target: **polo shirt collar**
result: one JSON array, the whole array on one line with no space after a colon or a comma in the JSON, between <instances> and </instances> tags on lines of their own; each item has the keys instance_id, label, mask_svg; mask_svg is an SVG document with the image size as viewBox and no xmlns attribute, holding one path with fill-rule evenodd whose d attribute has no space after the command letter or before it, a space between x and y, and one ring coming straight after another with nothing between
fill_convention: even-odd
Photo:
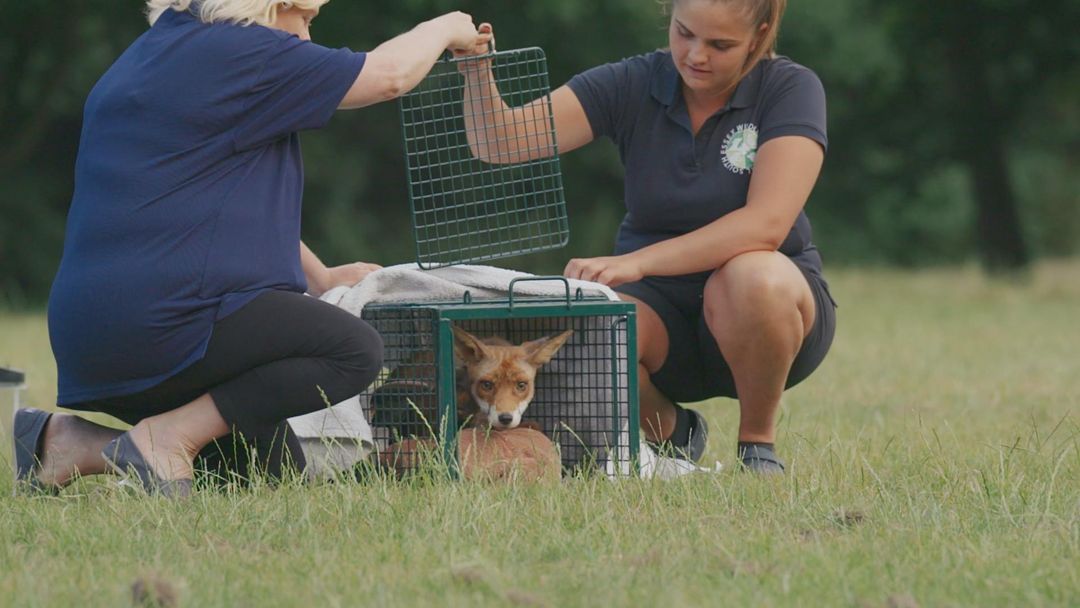
<instances>
[{"instance_id":1,"label":"polo shirt collar","mask_svg":"<svg viewBox=\"0 0 1080 608\"><path fill-rule=\"evenodd\" d=\"M675 67L670 53L663 53L658 70L654 71L651 84L651 93L656 100L663 105L669 107L674 104L681 84L681 79Z\"/></svg>"},{"instance_id":2,"label":"polo shirt collar","mask_svg":"<svg viewBox=\"0 0 1080 608\"><path fill-rule=\"evenodd\" d=\"M651 94L660 103L670 108L681 100L681 78L673 62L670 52L664 54L659 68L653 74L651 85ZM756 99L766 59L762 59L740 82L725 109L740 109L752 106Z\"/></svg>"}]
</instances>

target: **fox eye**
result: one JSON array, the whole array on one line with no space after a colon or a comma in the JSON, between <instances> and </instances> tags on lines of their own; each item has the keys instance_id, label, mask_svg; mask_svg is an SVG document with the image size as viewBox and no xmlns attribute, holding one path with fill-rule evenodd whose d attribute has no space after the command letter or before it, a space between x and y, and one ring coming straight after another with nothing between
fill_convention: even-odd
<instances>
[{"instance_id":1,"label":"fox eye","mask_svg":"<svg viewBox=\"0 0 1080 608\"><path fill-rule=\"evenodd\" d=\"M519 391L523 391L527 389L528 387L528 383L523 381L519 381L517 384L517 388Z\"/></svg>"},{"instance_id":2,"label":"fox eye","mask_svg":"<svg viewBox=\"0 0 1080 608\"><path fill-rule=\"evenodd\" d=\"M481 388L486 391L490 391L494 388L494 384L492 381L484 380L479 383Z\"/></svg>"}]
</instances>

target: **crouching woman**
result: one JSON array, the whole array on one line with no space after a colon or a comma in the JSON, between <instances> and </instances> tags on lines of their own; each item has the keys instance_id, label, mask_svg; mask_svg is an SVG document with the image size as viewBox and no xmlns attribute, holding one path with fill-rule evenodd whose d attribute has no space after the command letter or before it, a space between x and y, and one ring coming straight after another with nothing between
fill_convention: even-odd
<instances>
[{"instance_id":1,"label":"crouching woman","mask_svg":"<svg viewBox=\"0 0 1080 608\"><path fill-rule=\"evenodd\" d=\"M467 80L466 107L477 124L466 130L476 156L493 163L520 162L555 154L547 116L551 113L559 151L566 153L604 136L617 143L625 169L625 215L611 256L569 260L564 275L608 284L637 307L641 424L647 439L662 450L697 462L705 452L707 430L703 416L679 404L721 396L739 399L738 459L748 471L783 473L785 465L774 449L777 415L784 390L806 379L823 361L835 336L836 314L804 208L822 168L827 142L824 89L813 71L773 52L787 0L672 0L668 34L669 48L589 69L545 97L514 109L504 105L485 58L460 62ZM483 45L471 54L488 53Z\"/></svg>"},{"instance_id":2,"label":"crouching woman","mask_svg":"<svg viewBox=\"0 0 1080 608\"><path fill-rule=\"evenodd\" d=\"M327 0L149 0L149 29L128 47L96 84L87 98L63 256L49 299L48 326L59 375L58 406L108 414L134 426L123 433L72 415L23 409L16 414L17 480L21 487L56 491L76 476L112 471L132 475L150 492L176 496L189 494L196 464L225 473L245 475L256 465L277 476L290 465L303 466L302 453L285 420L356 394L373 380L381 367L382 345L378 334L365 322L312 297L333 286L357 282L376 265L359 263L328 268L299 240L303 176L298 131L324 127L336 109L359 108L396 97L416 86L444 51L486 44L467 14L452 13L430 20L366 53L322 47L311 42L310 26Z\"/></svg>"}]
</instances>

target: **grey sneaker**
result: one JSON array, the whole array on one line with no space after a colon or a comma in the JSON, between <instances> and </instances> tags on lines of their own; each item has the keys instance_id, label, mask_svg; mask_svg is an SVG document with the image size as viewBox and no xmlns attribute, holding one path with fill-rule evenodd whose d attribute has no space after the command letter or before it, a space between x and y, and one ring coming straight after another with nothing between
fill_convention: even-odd
<instances>
[{"instance_id":1,"label":"grey sneaker","mask_svg":"<svg viewBox=\"0 0 1080 608\"><path fill-rule=\"evenodd\" d=\"M708 426L703 416L698 411L687 408L687 410L691 417L691 424L689 440L685 450L687 458L694 463L698 463L704 455L707 443L708 435Z\"/></svg>"},{"instance_id":2,"label":"grey sneaker","mask_svg":"<svg viewBox=\"0 0 1080 608\"><path fill-rule=\"evenodd\" d=\"M47 425L53 413L30 408L20 408L13 413L13 439L15 475L14 493L31 495L42 494L58 494L59 488L55 486L47 486L39 481L37 476L40 466L42 443Z\"/></svg>"},{"instance_id":3,"label":"grey sneaker","mask_svg":"<svg viewBox=\"0 0 1080 608\"><path fill-rule=\"evenodd\" d=\"M738 457L745 469L751 472L762 474L783 474L786 470L783 462L775 453L773 449L767 446L757 445L751 445L749 446L740 446L738 450Z\"/></svg>"},{"instance_id":4,"label":"grey sneaker","mask_svg":"<svg viewBox=\"0 0 1080 608\"><path fill-rule=\"evenodd\" d=\"M112 441L103 449L101 453L107 464L118 474L133 482L138 482L148 495L158 495L172 499L188 498L192 493L193 480L189 479L164 480L157 476L134 443L129 433L125 432Z\"/></svg>"},{"instance_id":5,"label":"grey sneaker","mask_svg":"<svg viewBox=\"0 0 1080 608\"><path fill-rule=\"evenodd\" d=\"M661 456L667 456L695 463L699 463L706 450L708 434L708 426L703 416L694 409L685 408L690 416L690 430L687 445L683 446L674 446L667 440L657 443L649 442L650 446Z\"/></svg>"}]
</instances>

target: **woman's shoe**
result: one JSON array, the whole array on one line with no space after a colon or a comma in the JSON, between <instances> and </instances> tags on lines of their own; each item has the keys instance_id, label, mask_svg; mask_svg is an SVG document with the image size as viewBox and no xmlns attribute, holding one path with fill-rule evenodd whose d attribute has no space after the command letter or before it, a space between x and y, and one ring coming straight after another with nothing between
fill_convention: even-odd
<instances>
[{"instance_id":1,"label":"woman's shoe","mask_svg":"<svg viewBox=\"0 0 1080 608\"><path fill-rule=\"evenodd\" d=\"M767 475L776 474L785 474L785 465L772 448L766 445L755 444L740 445L738 449L738 457L744 469L755 473Z\"/></svg>"},{"instance_id":2,"label":"woman's shoe","mask_svg":"<svg viewBox=\"0 0 1080 608\"><path fill-rule=\"evenodd\" d=\"M102 454L109 466L113 468L115 472L123 476L136 477L145 491L151 495L158 495L168 498L185 498L191 495L192 489L192 479L163 480L154 473L133 441L129 433L125 432L112 441L102 450Z\"/></svg>"},{"instance_id":3,"label":"woman's shoe","mask_svg":"<svg viewBox=\"0 0 1080 608\"><path fill-rule=\"evenodd\" d=\"M708 426L703 416L695 410L689 408L685 408L690 418L690 429L686 445L677 446L666 440L659 442L647 442L658 455L687 461L694 464L700 463L707 447L708 435Z\"/></svg>"},{"instance_id":4,"label":"woman's shoe","mask_svg":"<svg viewBox=\"0 0 1080 608\"><path fill-rule=\"evenodd\" d=\"M703 416L695 410L687 408L691 418L691 426L688 443L685 450L688 459L692 462L697 463L701 462L704 455L707 444L708 436L708 426Z\"/></svg>"},{"instance_id":5,"label":"woman's shoe","mask_svg":"<svg viewBox=\"0 0 1080 608\"><path fill-rule=\"evenodd\" d=\"M15 475L14 493L57 495L60 491L57 486L43 484L38 478L41 462L41 445L44 435L44 431L53 413L30 408L20 408L13 414L13 440Z\"/></svg>"}]
</instances>

